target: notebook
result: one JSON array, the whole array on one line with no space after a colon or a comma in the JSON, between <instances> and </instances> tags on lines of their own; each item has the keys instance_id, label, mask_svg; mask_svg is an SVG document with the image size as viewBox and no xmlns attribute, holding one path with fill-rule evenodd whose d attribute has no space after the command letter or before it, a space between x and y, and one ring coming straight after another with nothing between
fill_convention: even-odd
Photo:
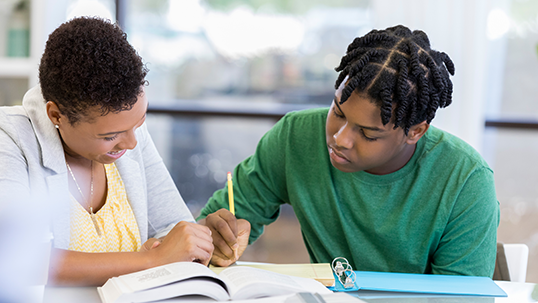
<instances>
[{"instance_id":1,"label":"notebook","mask_svg":"<svg viewBox=\"0 0 538 303\"><path fill-rule=\"evenodd\" d=\"M487 277L445 275L423 274L399 273L362 271L354 271L355 275L354 287L350 288L345 288L334 275L337 281L334 287L328 287L334 291L338 291L355 292L360 298L375 297L416 296L432 295L455 296L474 296L497 297L506 297L507 295L493 280Z\"/></svg>"},{"instance_id":2,"label":"notebook","mask_svg":"<svg viewBox=\"0 0 538 303\"><path fill-rule=\"evenodd\" d=\"M305 278L310 278L319 281L325 286L335 286L335 278L329 263L310 263L288 264L274 264L250 262L238 262L237 264L231 266L245 266L257 268L274 272L287 275ZM210 266L210 269L219 274L226 267L220 267Z\"/></svg>"}]
</instances>

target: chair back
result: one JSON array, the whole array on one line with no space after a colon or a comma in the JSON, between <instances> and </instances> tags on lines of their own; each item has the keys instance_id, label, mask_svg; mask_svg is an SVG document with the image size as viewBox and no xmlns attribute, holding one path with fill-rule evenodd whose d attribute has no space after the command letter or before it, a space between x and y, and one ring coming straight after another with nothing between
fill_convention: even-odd
<instances>
[{"instance_id":1,"label":"chair back","mask_svg":"<svg viewBox=\"0 0 538 303\"><path fill-rule=\"evenodd\" d=\"M508 266L510 273L511 281L518 282L526 282L526 277L528 260L529 250L527 244L504 244L504 249Z\"/></svg>"},{"instance_id":2,"label":"chair back","mask_svg":"<svg viewBox=\"0 0 538 303\"><path fill-rule=\"evenodd\" d=\"M493 280L509 281L516 282L526 282L526 277L527 267L529 250L527 245L523 244L509 244L497 243L497 255Z\"/></svg>"}]
</instances>

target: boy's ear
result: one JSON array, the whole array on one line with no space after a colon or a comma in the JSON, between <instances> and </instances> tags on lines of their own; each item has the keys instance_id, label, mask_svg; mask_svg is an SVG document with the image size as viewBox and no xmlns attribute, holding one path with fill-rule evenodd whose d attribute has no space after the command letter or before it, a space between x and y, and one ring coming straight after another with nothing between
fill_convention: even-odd
<instances>
[{"instance_id":1,"label":"boy's ear","mask_svg":"<svg viewBox=\"0 0 538 303\"><path fill-rule=\"evenodd\" d=\"M407 137L406 143L410 145L415 144L416 144L421 137L425 134L428 129L430 125L425 121L422 121L422 122L411 127L410 128Z\"/></svg>"}]
</instances>

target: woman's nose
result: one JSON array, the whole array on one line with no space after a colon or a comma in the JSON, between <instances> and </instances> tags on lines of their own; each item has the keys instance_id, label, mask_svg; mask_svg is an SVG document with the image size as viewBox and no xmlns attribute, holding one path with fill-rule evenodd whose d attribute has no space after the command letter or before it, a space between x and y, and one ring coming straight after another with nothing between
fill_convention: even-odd
<instances>
[{"instance_id":1,"label":"woman's nose","mask_svg":"<svg viewBox=\"0 0 538 303\"><path fill-rule=\"evenodd\" d=\"M136 147L137 143L137 142L134 129L130 131L128 131L125 133L126 135L123 139L121 143L118 147L121 149L133 149Z\"/></svg>"}]
</instances>

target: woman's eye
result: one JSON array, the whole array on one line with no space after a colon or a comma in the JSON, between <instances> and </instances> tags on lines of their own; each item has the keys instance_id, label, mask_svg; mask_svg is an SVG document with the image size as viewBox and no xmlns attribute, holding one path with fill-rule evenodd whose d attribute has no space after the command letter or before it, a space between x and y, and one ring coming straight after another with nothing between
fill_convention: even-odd
<instances>
[{"instance_id":1,"label":"woman's eye","mask_svg":"<svg viewBox=\"0 0 538 303\"><path fill-rule=\"evenodd\" d=\"M111 137L104 137L104 139L108 141L112 141L116 139L118 135L117 134Z\"/></svg>"}]
</instances>

